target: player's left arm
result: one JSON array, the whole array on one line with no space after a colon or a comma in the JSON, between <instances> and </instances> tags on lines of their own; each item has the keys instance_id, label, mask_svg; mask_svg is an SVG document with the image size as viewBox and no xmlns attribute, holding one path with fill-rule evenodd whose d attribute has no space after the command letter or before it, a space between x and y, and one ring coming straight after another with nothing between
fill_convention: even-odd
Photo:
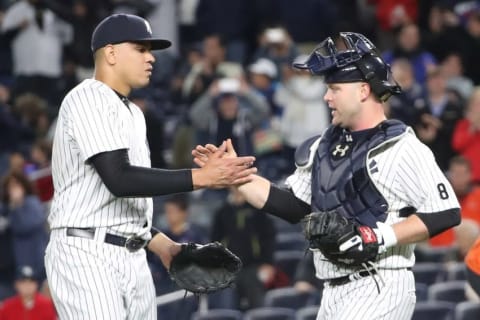
<instances>
[{"instance_id":1,"label":"player's left arm","mask_svg":"<svg viewBox=\"0 0 480 320\"><path fill-rule=\"evenodd\" d=\"M151 234L152 232L152 237L148 244L147 248L160 258L165 267L169 269L172 258L181 250L181 244L174 241L167 236L163 233L152 227Z\"/></svg>"},{"instance_id":2,"label":"player's left arm","mask_svg":"<svg viewBox=\"0 0 480 320\"><path fill-rule=\"evenodd\" d=\"M448 180L437 164L431 151L425 146L416 140L411 144L406 144L398 163L398 169L395 180L402 190L411 205L412 213L404 220L389 226L379 223L379 227L387 247L392 245L413 243L425 240L459 224L461 220L460 213L460 206L453 190Z\"/></svg>"}]
</instances>

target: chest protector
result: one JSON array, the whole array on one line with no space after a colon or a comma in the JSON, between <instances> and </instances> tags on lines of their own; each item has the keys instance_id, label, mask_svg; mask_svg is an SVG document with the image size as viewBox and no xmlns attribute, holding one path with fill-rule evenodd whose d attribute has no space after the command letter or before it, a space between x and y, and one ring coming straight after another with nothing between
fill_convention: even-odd
<instances>
[{"instance_id":1,"label":"chest protector","mask_svg":"<svg viewBox=\"0 0 480 320\"><path fill-rule=\"evenodd\" d=\"M335 210L348 218L354 219L361 224L376 227L376 221L385 221L388 208L388 203L370 179L369 172L374 174L377 169L375 160L371 159L374 155L384 151L396 143L407 128L402 122L395 120L388 120L374 128L359 132L350 133L338 127L330 127L321 138L316 151L310 148L310 152L315 152L312 159L312 153L310 157L313 161L312 165L311 202L312 211L326 211Z\"/></svg>"}]
</instances>

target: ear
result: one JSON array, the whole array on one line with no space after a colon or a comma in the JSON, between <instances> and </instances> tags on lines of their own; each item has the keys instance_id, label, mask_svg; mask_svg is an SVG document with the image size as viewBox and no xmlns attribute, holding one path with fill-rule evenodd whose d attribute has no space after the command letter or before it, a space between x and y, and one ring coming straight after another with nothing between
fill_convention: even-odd
<instances>
[{"instance_id":1,"label":"ear","mask_svg":"<svg viewBox=\"0 0 480 320\"><path fill-rule=\"evenodd\" d=\"M371 93L371 88L369 84L367 83L361 83L360 88L360 98L361 102L365 102L367 100Z\"/></svg>"},{"instance_id":2,"label":"ear","mask_svg":"<svg viewBox=\"0 0 480 320\"><path fill-rule=\"evenodd\" d=\"M108 64L112 65L116 63L116 54L115 47L112 45L107 45L102 49L103 51L103 56L105 60Z\"/></svg>"}]
</instances>

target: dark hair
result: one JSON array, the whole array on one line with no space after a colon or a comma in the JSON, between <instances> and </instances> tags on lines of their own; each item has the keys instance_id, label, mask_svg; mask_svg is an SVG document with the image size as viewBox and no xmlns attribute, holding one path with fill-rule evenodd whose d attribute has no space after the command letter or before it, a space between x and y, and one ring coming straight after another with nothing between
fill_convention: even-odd
<instances>
[{"instance_id":1,"label":"dark hair","mask_svg":"<svg viewBox=\"0 0 480 320\"><path fill-rule=\"evenodd\" d=\"M188 209L189 205L189 196L183 193L178 193L180 194L175 194L170 196L165 199L165 204L169 203L177 206L182 210L186 211Z\"/></svg>"},{"instance_id":2,"label":"dark hair","mask_svg":"<svg viewBox=\"0 0 480 320\"><path fill-rule=\"evenodd\" d=\"M7 186L13 180L15 180L19 182L25 190L25 195L30 195L35 194L35 191L33 183L31 182L25 174L17 172L12 171L5 175L3 179L2 184L2 201L5 203L9 203L10 199Z\"/></svg>"},{"instance_id":3,"label":"dark hair","mask_svg":"<svg viewBox=\"0 0 480 320\"><path fill-rule=\"evenodd\" d=\"M459 156L454 156L450 161L450 166L457 165L459 165L467 167L470 172L471 170L471 162L466 158L462 156L458 155Z\"/></svg>"}]
</instances>

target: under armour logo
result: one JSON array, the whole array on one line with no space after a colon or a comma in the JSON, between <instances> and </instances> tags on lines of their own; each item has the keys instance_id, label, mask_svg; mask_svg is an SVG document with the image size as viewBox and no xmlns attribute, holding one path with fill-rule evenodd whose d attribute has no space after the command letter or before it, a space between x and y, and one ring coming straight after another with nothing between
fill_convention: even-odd
<instances>
[{"instance_id":1,"label":"under armour logo","mask_svg":"<svg viewBox=\"0 0 480 320\"><path fill-rule=\"evenodd\" d=\"M343 146L340 144L335 146L335 150L333 150L332 154L333 156L344 157L349 149L350 149L350 147L349 145L345 145Z\"/></svg>"},{"instance_id":2,"label":"under armour logo","mask_svg":"<svg viewBox=\"0 0 480 320\"><path fill-rule=\"evenodd\" d=\"M150 35L152 34L152 30L150 25L148 21L144 20L144 21L147 31Z\"/></svg>"},{"instance_id":3,"label":"under armour logo","mask_svg":"<svg viewBox=\"0 0 480 320\"><path fill-rule=\"evenodd\" d=\"M351 134L346 134L345 139L347 142L353 142L353 138Z\"/></svg>"}]
</instances>

